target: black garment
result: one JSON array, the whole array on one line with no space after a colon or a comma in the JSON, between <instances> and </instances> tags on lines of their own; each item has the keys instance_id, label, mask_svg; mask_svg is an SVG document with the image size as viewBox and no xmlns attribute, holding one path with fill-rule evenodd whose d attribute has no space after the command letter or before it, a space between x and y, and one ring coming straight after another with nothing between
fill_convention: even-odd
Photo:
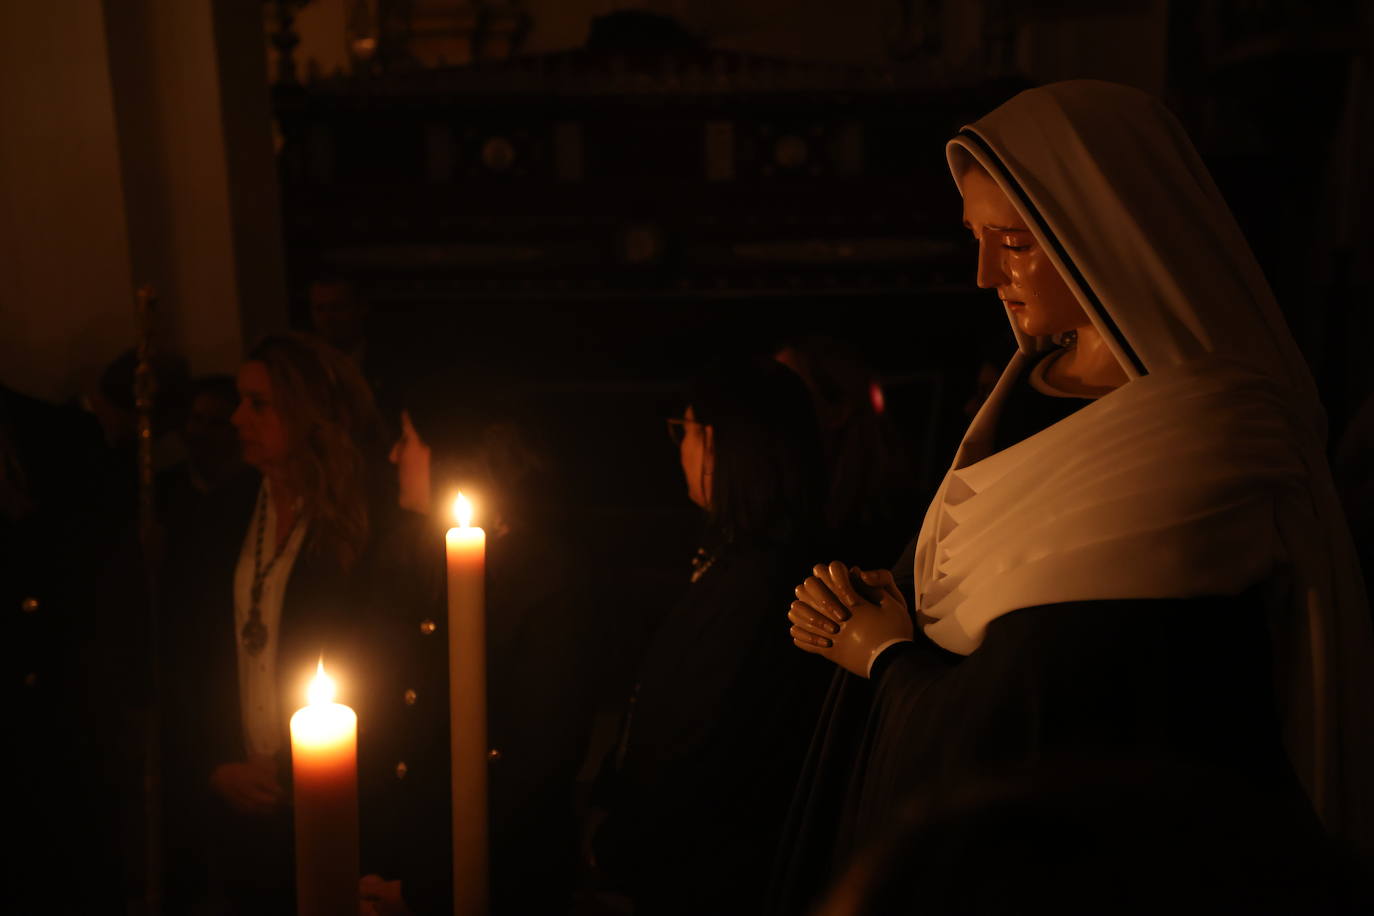
<instances>
[{"instance_id":1,"label":"black garment","mask_svg":"<svg viewBox=\"0 0 1374 916\"><path fill-rule=\"evenodd\" d=\"M216 765L246 760L240 704L233 578L257 499L260 477L252 472L212 493L168 535L161 602L161 698L163 753L164 840L170 912L178 912L206 894L212 883L221 884L236 912L292 912L295 905L291 810L285 804L274 816L250 817L233 812L209 787L209 777ZM361 721L369 703L364 673L372 666L365 639L371 610L366 601L373 560L369 549L349 571L341 569L335 557L317 546L316 531L308 530L290 574L283 602L276 666L281 704L290 709L292 692L306 682L322 652L340 688L338 700L358 710ZM290 747L283 722L283 746L277 757L279 781L291 797ZM387 514L375 499L369 513L373 531L385 530Z\"/></svg>"},{"instance_id":2,"label":"black garment","mask_svg":"<svg viewBox=\"0 0 1374 916\"><path fill-rule=\"evenodd\" d=\"M380 548L379 574L372 583L377 614L370 622L370 641L377 649L378 664L369 673L375 707L359 711L359 777L361 797L361 866L363 873L402 880L404 897L415 913L442 912L450 896L451 849L449 831L447 620L442 598L444 586L442 533L423 517L404 511Z\"/></svg>"},{"instance_id":3,"label":"black garment","mask_svg":"<svg viewBox=\"0 0 1374 916\"><path fill-rule=\"evenodd\" d=\"M1311 811L1287 807L1219 769L1174 759L1074 756L1046 757L1013 771L1002 770L983 780L972 774L953 787L925 781L904 803L907 816L890 837L865 850L843 882L847 905L824 910L856 914L1020 914L1042 912L1147 914L1182 911L1201 913L1367 913L1371 910L1321 832Z\"/></svg>"},{"instance_id":4,"label":"black garment","mask_svg":"<svg viewBox=\"0 0 1374 916\"><path fill-rule=\"evenodd\" d=\"M599 865L634 898L637 914L757 913L780 828L828 671L820 660L795 650L787 635L785 612L794 585L806 575L808 557L785 546L756 544L727 546L663 621L646 656L620 744L607 760L593 800L609 814L594 842Z\"/></svg>"},{"instance_id":5,"label":"black garment","mask_svg":"<svg viewBox=\"0 0 1374 916\"><path fill-rule=\"evenodd\" d=\"M1000 451L1029 437L1051 426L1092 402L1092 398L1060 397L1044 394L1031 384L1030 377L1036 366L1058 355L1062 350L1054 349L1040 354L1015 383L1003 404L994 437L993 451Z\"/></svg>"},{"instance_id":6,"label":"black garment","mask_svg":"<svg viewBox=\"0 0 1374 916\"><path fill-rule=\"evenodd\" d=\"M591 729L594 652L598 637L597 615L586 611L575 583L575 550L550 525L533 522L487 533L487 595L488 740L497 755L488 769L492 914L563 913L571 896L576 850L574 799L576 777ZM366 803L364 814L364 870L402 881L403 896L416 914L449 913L451 889L448 648L442 533L429 519L409 514L389 549L377 604L389 612L377 620L376 645L387 647L376 675L382 704L359 735Z\"/></svg>"},{"instance_id":7,"label":"black garment","mask_svg":"<svg viewBox=\"0 0 1374 916\"><path fill-rule=\"evenodd\" d=\"M61 906L84 912L110 912L124 905L117 812L109 742L117 739L119 680L127 669L107 667L100 637L106 606L96 601L92 581L113 527L102 511L97 472L104 443L94 419L78 411L52 406L0 386L0 606L4 607L8 707L13 718L7 731L12 784L10 869L15 878L5 909L15 913L45 913ZM72 862L80 862L83 881L71 882ZM122 621L141 634L142 619Z\"/></svg>"},{"instance_id":8,"label":"black garment","mask_svg":"<svg viewBox=\"0 0 1374 916\"><path fill-rule=\"evenodd\" d=\"M955 793L976 782L1009 782L1043 760L1179 760L1216 769L1249 786L1256 796L1291 811L1305 804L1283 751L1272 696L1266 616L1253 595L1189 599L1074 602L1019 610L993 620L979 650L966 658L949 654L923 639L885 652L869 682L841 672L833 683L793 808L771 900L772 913L803 913L856 854L900 824L903 800L936 787Z\"/></svg>"},{"instance_id":9,"label":"black garment","mask_svg":"<svg viewBox=\"0 0 1374 916\"><path fill-rule=\"evenodd\" d=\"M793 803L769 894L769 913L804 913L860 851L883 838L900 823L903 802L920 793L958 793L973 785L1014 781L1042 760L1138 762L1167 759L1216 768L1252 785L1258 795L1311 820L1283 749L1273 700L1266 611L1254 594L1151 600L1085 601L1022 609L993 620L979 649L966 657L944 651L917 632L917 641L888 649L876 662L870 681L840 671L835 675ZM1042 430L1091 402L1045 395L1029 384L1030 366L1004 402L994 442L999 451ZM894 574L910 603L914 543Z\"/></svg>"}]
</instances>

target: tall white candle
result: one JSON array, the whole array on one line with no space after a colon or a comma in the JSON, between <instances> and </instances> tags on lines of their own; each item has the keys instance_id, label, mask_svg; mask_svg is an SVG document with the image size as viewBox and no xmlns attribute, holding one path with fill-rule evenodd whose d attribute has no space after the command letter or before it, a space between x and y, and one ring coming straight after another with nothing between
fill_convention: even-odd
<instances>
[{"instance_id":1,"label":"tall white candle","mask_svg":"<svg viewBox=\"0 0 1374 916\"><path fill-rule=\"evenodd\" d=\"M456 916L484 916L487 910L488 890L486 678L485 601L485 533L481 527L470 527L471 505L460 492L453 506L458 525L446 533L448 611L454 912Z\"/></svg>"}]
</instances>

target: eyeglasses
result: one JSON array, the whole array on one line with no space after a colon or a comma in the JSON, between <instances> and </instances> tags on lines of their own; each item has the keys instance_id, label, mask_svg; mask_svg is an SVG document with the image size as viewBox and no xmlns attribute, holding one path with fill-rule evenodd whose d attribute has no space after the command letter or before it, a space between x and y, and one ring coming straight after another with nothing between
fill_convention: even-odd
<instances>
[{"instance_id":1,"label":"eyeglasses","mask_svg":"<svg viewBox=\"0 0 1374 916\"><path fill-rule=\"evenodd\" d=\"M671 417L666 419L667 428L668 434L673 443L680 446L685 437L687 425L701 425L698 421L677 417Z\"/></svg>"}]
</instances>

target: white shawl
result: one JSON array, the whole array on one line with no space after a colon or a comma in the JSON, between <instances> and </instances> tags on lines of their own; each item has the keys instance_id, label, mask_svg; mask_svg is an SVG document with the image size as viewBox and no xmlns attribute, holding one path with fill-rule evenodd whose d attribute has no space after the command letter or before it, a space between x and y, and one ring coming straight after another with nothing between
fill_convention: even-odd
<instances>
[{"instance_id":1,"label":"white shawl","mask_svg":"<svg viewBox=\"0 0 1374 916\"><path fill-rule=\"evenodd\" d=\"M1183 130L1158 101L1131 88L1093 81L1073 81L1024 92L962 132L947 148L957 181L969 156L984 166L1022 214L1130 378L1125 385L1025 441L992 455L989 446L1005 396L1044 341L1016 333L1020 349L969 429L922 526L916 557L917 618L933 641L957 653L975 652L991 619L1023 607L1078 600L1232 595L1263 583L1271 605L1277 692L1289 756L1324 822L1372 856L1374 847L1374 638L1354 553L1324 457L1325 419L1309 373L1249 247ZM1186 641L1188 620L1157 620Z\"/></svg>"}]
</instances>

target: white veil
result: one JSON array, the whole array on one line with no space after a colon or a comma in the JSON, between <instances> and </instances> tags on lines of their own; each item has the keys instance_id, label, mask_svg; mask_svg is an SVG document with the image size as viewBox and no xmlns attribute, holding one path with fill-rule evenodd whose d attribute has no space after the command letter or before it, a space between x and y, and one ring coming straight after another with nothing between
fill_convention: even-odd
<instances>
[{"instance_id":1,"label":"white veil","mask_svg":"<svg viewBox=\"0 0 1374 916\"><path fill-rule=\"evenodd\" d=\"M989 620L1022 607L1073 600L1234 594L1261 582L1270 583L1277 687L1289 756L1326 825L1374 858L1374 645L1363 584L1325 458L1325 418L1311 377L1240 229L1181 127L1156 99L1125 86L1076 80L1025 91L965 130L947 147L956 182L971 157L999 183L1055 264L1131 379L1122 387L1022 443L990 455L989 441L1008 390L1043 341L1016 332L1020 350L971 426L923 524L916 557L917 617L933 641L965 655L977 649ZM1159 621L1187 640L1188 621Z\"/></svg>"}]
</instances>

